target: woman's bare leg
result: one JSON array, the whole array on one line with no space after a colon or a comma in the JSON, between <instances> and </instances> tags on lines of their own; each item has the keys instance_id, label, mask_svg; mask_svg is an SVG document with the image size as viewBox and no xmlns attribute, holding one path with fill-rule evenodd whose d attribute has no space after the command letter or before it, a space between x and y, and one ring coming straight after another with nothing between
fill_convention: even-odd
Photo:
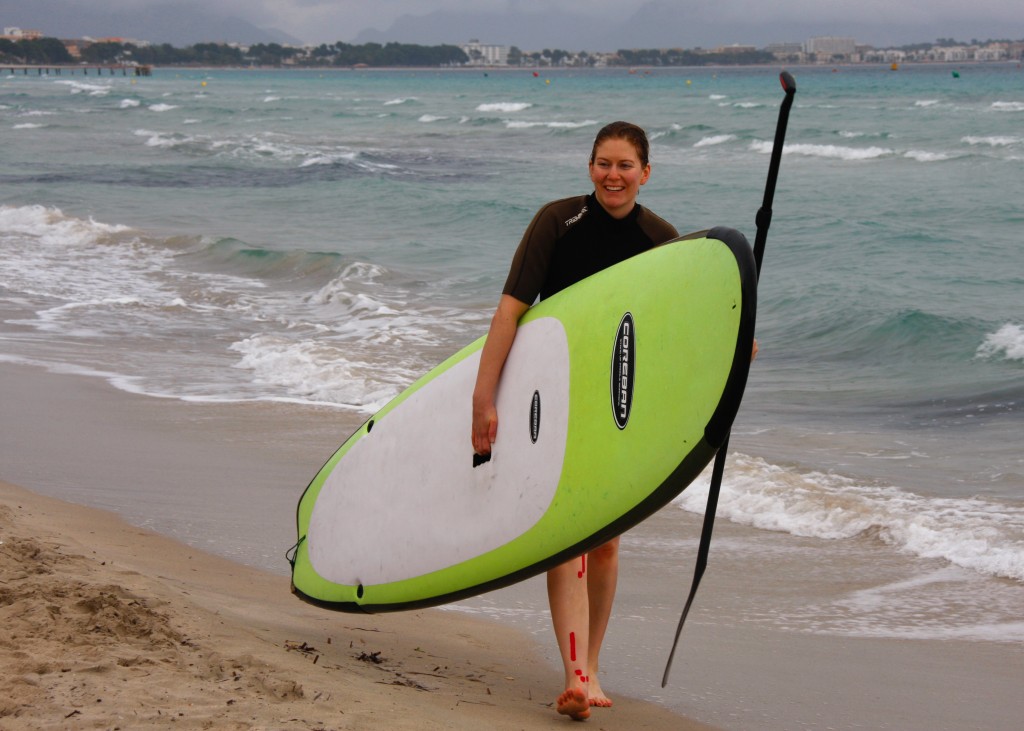
<instances>
[{"instance_id":1,"label":"woman's bare leg","mask_svg":"<svg viewBox=\"0 0 1024 731\"><path fill-rule=\"evenodd\" d=\"M557 711L576 720L582 720L590 716L587 675L589 638L589 611L587 574L584 568L586 558L582 557L565 563L550 570L547 575L548 593L553 625L565 672L565 689L556 702Z\"/></svg>"},{"instance_id":2,"label":"woman's bare leg","mask_svg":"<svg viewBox=\"0 0 1024 731\"><path fill-rule=\"evenodd\" d=\"M611 707L612 701L603 693L599 680L599 656L609 622L617 585L619 558L619 538L617 537L588 553L587 574L589 623L588 654L587 676L589 681L589 704L598 707Z\"/></svg>"}]
</instances>

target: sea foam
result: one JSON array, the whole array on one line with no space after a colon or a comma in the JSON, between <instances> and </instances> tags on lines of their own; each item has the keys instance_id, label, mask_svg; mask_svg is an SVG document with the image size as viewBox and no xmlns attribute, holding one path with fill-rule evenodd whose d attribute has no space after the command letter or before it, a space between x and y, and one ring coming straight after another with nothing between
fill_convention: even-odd
<instances>
[{"instance_id":1,"label":"sea foam","mask_svg":"<svg viewBox=\"0 0 1024 731\"><path fill-rule=\"evenodd\" d=\"M1024 507L978 498L944 498L923 496L891 486L866 484L840 475L817 472L802 473L739 454L733 454L721 490L718 513L734 522L756 528L830 540L840 540L869 535L910 554L926 558L937 558L976 572L1024 582ZM706 506L710 469L674 501L689 512L703 512Z\"/></svg>"},{"instance_id":2,"label":"sea foam","mask_svg":"<svg viewBox=\"0 0 1024 731\"><path fill-rule=\"evenodd\" d=\"M704 137L692 146L696 148L723 144L737 139L736 135L730 134L720 134Z\"/></svg>"},{"instance_id":3,"label":"sea foam","mask_svg":"<svg viewBox=\"0 0 1024 731\"><path fill-rule=\"evenodd\" d=\"M487 112L497 112L510 113L522 111L534 106L530 103L522 102L497 102L495 103L482 103L476 107L476 111Z\"/></svg>"},{"instance_id":4,"label":"sea foam","mask_svg":"<svg viewBox=\"0 0 1024 731\"><path fill-rule=\"evenodd\" d=\"M894 149L873 146L864 148L859 148L836 145L797 143L784 145L783 152L787 154L851 161L860 161L876 159L894 154ZM772 152L773 142L757 140L751 143L750 149L757 152L768 153Z\"/></svg>"},{"instance_id":5,"label":"sea foam","mask_svg":"<svg viewBox=\"0 0 1024 731\"><path fill-rule=\"evenodd\" d=\"M976 356L980 358L1001 358L1008 360L1024 362L1024 327L1008 322L995 332L987 335L984 341L977 349Z\"/></svg>"}]
</instances>

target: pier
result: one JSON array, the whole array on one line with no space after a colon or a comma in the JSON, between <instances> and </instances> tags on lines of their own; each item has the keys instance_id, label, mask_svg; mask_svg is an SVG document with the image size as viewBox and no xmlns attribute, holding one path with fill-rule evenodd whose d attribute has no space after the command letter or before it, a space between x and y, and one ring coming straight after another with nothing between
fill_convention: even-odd
<instances>
[{"instance_id":1,"label":"pier","mask_svg":"<svg viewBox=\"0 0 1024 731\"><path fill-rule=\"evenodd\" d=\"M150 76L152 72L152 67L148 65L114 64L53 65L19 65L3 64L0 68L7 70L11 75L20 72L24 75L29 75L33 70L38 75L53 75L60 76L64 74L73 75L80 71L83 76L89 76L91 71L97 76L103 76L105 71L111 76L117 75L118 71L123 76Z\"/></svg>"}]
</instances>

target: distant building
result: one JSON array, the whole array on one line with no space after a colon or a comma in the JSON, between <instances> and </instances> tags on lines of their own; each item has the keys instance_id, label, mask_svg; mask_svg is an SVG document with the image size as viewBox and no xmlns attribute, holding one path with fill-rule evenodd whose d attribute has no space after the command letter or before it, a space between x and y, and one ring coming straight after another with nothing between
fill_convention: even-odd
<instances>
[{"instance_id":1,"label":"distant building","mask_svg":"<svg viewBox=\"0 0 1024 731\"><path fill-rule=\"evenodd\" d=\"M857 52L857 46L855 38L827 36L813 37L806 42L805 46L807 54L816 54L819 61L827 61L837 57L848 58Z\"/></svg>"},{"instance_id":2,"label":"distant building","mask_svg":"<svg viewBox=\"0 0 1024 731\"><path fill-rule=\"evenodd\" d=\"M971 60L973 54L972 49L962 46L951 46L936 49L936 55L939 60L946 62L961 62Z\"/></svg>"},{"instance_id":3,"label":"distant building","mask_svg":"<svg viewBox=\"0 0 1024 731\"><path fill-rule=\"evenodd\" d=\"M772 54L777 60L787 62L803 62L805 57L804 50L804 44L800 42L777 42L769 44L765 47L765 51Z\"/></svg>"},{"instance_id":4,"label":"distant building","mask_svg":"<svg viewBox=\"0 0 1024 731\"><path fill-rule=\"evenodd\" d=\"M799 42L777 42L766 45L765 50L770 53L775 54L801 54L804 50L804 44Z\"/></svg>"},{"instance_id":5,"label":"distant building","mask_svg":"<svg viewBox=\"0 0 1024 731\"><path fill-rule=\"evenodd\" d=\"M16 27L5 27L3 37L9 40L36 40L44 37L43 31L34 30L27 30Z\"/></svg>"},{"instance_id":6,"label":"distant building","mask_svg":"<svg viewBox=\"0 0 1024 731\"><path fill-rule=\"evenodd\" d=\"M753 53L757 51L757 47L753 46L742 45L736 44L725 46L720 46L714 49L710 52L717 54L730 54Z\"/></svg>"},{"instance_id":7,"label":"distant building","mask_svg":"<svg viewBox=\"0 0 1024 731\"><path fill-rule=\"evenodd\" d=\"M469 57L469 65L478 66L503 66L508 64L509 46L481 44L479 40L473 39L459 48Z\"/></svg>"},{"instance_id":8,"label":"distant building","mask_svg":"<svg viewBox=\"0 0 1024 731\"><path fill-rule=\"evenodd\" d=\"M984 47L978 49L975 53L975 60L980 61L1000 61L1005 60L1009 57L1006 45L998 43L992 43Z\"/></svg>"}]
</instances>

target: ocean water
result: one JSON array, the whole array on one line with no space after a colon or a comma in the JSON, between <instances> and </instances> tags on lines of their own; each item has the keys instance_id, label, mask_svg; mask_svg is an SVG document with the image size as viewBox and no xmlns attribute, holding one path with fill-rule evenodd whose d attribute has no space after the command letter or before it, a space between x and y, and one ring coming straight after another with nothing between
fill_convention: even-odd
<instances>
[{"instance_id":1,"label":"ocean water","mask_svg":"<svg viewBox=\"0 0 1024 731\"><path fill-rule=\"evenodd\" d=\"M685 232L727 224L753 238L782 91L774 69L698 69L646 71L289 71L157 69L152 78L9 75L0 78L0 360L104 378L118 388L156 398L214 402L252 401L312 403L368 415L440 360L485 332L516 244L536 208L550 199L589 191L586 163L594 133L606 121L622 118L643 124L652 139L653 175L640 200ZM815 571L853 566L875 583L839 597L824 592L750 619L790 631L1024 643L1024 218L1024 70L1008 64L962 67L857 67L792 69L797 83L760 285L757 358L736 424L719 519L755 529L741 545L724 540L712 553L770 552L780 535L794 537ZM702 478L660 514L654 528L625 543L626 553L659 556L703 510L708 481ZM516 613L491 602L475 604L480 611Z\"/></svg>"}]
</instances>

